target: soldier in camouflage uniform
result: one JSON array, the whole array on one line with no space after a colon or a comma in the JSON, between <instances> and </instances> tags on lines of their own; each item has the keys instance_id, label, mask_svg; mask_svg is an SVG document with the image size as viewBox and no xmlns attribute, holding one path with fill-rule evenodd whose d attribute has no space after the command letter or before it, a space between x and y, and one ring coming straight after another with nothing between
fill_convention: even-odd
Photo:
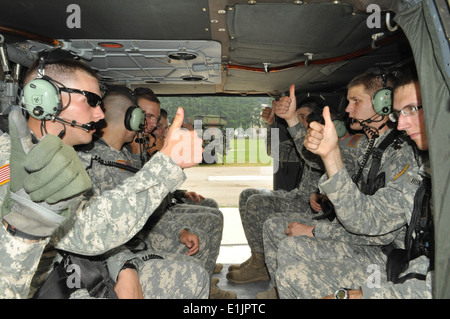
<instances>
[{"instance_id":1,"label":"soldier in camouflage uniform","mask_svg":"<svg viewBox=\"0 0 450 319\"><path fill-rule=\"evenodd\" d=\"M4 298L26 298L32 296L34 292L30 291L31 281L37 270L40 261L41 275L36 274L37 280L41 279L46 267L50 272L56 248L78 254L91 256L100 255L128 241L143 227L146 221L166 195L179 187L185 178L182 168L194 166L194 161L176 164L169 156L174 145L166 147L135 175L127 180L120 188L100 194L94 192L76 197L72 200L65 202L65 206L56 205L63 199L82 193L91 187L91 183L79 158L73 156L74 152L71 146L91 142L93 130L90 124L81 129L81 123L97 122L104 117L100 107L100 91L95 73L81 62L65 60L45 66L46 75L60 88L63 109L59 118L54 121L41 120L31 117L27 124L19 112L11 111L9 125L10 136L3 134L0 139L2 151L0 161L2 167L11 164L11 179L2 182L0 189L3 221L0 230L0 295ZM53 212L46 208L33 208L33 211L45 212L47 216L51 216L55 222L50 223L37 215L31 221L28 209L21 209L23 201L18 202L9 198L27 184L36 186L36 180L44 180L48 183L36 190L46 189L47 193L38 195L30 193L31 200L45 201ZM190 279L197 275L198 283L208 284L208 279L201 281L200 277L205 274L203 269L191 267L188 271ZM191 139L186 136L192 150L201 149L201 139L196 140L194 134L189 134ZM67 169L55 172L54 161L56 157L60 162L68 164ZM31 68L25 83L38 76L37 66ZM190 297L208 296L203 292L209 289L186 289L199 294ZM178 112L176 129L182 122L183 111L180 107ZM27 153L31 141L30 130L33 134L35 146ZM51 176L67 176L72 179L62 181ZM64 119L75 119L81 122L72 121L66 128ZM126 269L118 275L133 273L137 275L135 271ZM35 165L42 165L32 170L25 171L24 167L31 169ZM75 87L76 91L67 88L63 85ZM65 220L56 219L54 215L59 215ZM55 137L59 134L64 142ZM69 99L68 89L72 92ZM48 133L42 139L43 132ZM27 223L33 221L32 227ZM19 194L22 198L25 191ZM16 224L10 224L12 219ZM50 191L45 187L50 186Z\"/></svg>"},{"instance_id":2,"label":"soldier in camouflage uniform","mask_svg":"<svg viewBox=\"0 0 450 319\"><path fill-rule=\"evenodd\" d=\"M187 224L195 222L188 215L176 216L179 214L188 214L195 211L199 214L215 214L222 222L222 226L214 228L209 228L213 234L208 235L214 243L213 246L217 247L208 259L206 268L211 272L212 268L214 273L220 272L224 265L217 263L213 266L212 261L216 260L214 254L218 254L219 250L220 240L216 240L223 235L221 235L223 228L223 217L222 213L218 208L217 202L211 198L205 198L193 191L181 190L176 190L173 194L171 209L165 212L163 219L171 219L176 218L180 220L187 220ZM147 120L146 133L150 135L154 131L156 124L153 120L160 115L160 101L153 91L147 88L135 88L134 93L137 103L145 112ZM152 227L152 232L145 234L142 231L141 237L147 241L151 241L149 245L163 244L167 245L167 241L163 241L166 230L162 223L158 223ZM236 298L236 294L219 289L217 285L217 279L213 278L211 285L211 296L216 296L213 298L228 299L232 299ZM148 158L141 153L143 149L141 146L137 146L136 139L129 144L134 157L138 155L148 161ZM152 151L154 147L158 147L157 142L149 147ZM154 225L158 216L152 218ZM145 155L150 154L148 147ZM191 205L198 205L195 208ZM204 249L202 253L207 253Z\"/></svg>"},{"instance_id":3,"label":"soldier in camouflage uniform","mask_svg":"<svg viewBox=\"0 0 450 319\"><path fill-rule=\"evenodd\" d=\"M324 217L325 211L319 211L323 214L309 213L308 206L304 206L302 214L286 212L288 213L279 213L284 210L275 211L272 215L270 219L266 220L263 226L263 236L265 260L266 266L270 275L271 282L271 286L275 287L275 275L277 264L277 254L278 244L292 233L291 227L298 223L321 227L317 225L328 225L329 220ZM339 145L342 151L343 157L348 162L353 161L353 155L357 154L361 154L367 145L366 141L361 139L362 134L356 134L352 135L348 134L349 135L339 140ZM303 140L306 130L297 125L289 129L295 138L296 143ZM322 163L314 162L307 160L307 167L315 166L320 167ZM333 231L329 230L329 235L336 235ZM301 154L308 153L303 150ZM272 294L276 292L271 288ZM323 200L319 205L324 205ZM319 179L318 177L315 182L318 183Z\"/></svg>"},{"instance_id":4,"label":"soldier in camouflage uniform","mask_svg":"<svg viewBox=\"0 0 450 319\"><path fill-rule=\"evenodd\" d=\"M387 254L394 248L404 248L406 226L414 206L414 195L420 180L419 167L415 157L414 149L406 143L390 143L381 158L381 164L376 173L378 184L374 183L374 188L364 191L374 156L357 158L361 162L366 162L363 168L360 181L354 181L349 173L348 166L339 152L327 109L323 112L326 119L325 127L317 123L312 124L304 143L307 148L321 156L324 162L327 172L321 179L319 186L332 202L338 219L330 223L326 222L315 225L308 223L296 225L296 230L291 226L286 232L292 235L278 244L278 269L276 277L278 290L281 298L317 298L329 294L338 281L342 287L350 288L366 286L370 288L379 286L380 282L386 281L386 268ZM362 126L368 136L375 130L375 147L387 138L391 130L386 127L387 115L378 121L376 115L369 117L371 108L371 97L381 86L380 74L367 73L350 81L348 96L349 104L346 110L355 121L353 127ZM304 276L304 271L296 272L294 268L314 269L315 276ZM288 282L296 284L289 287ZM267 238L272 236L267 231ZM364 126L376 122L369 127ZM372 120L359 120L365 118Z\"/></svg>"},{"instance_id":5,"label":"soldier in camouflage uniform","mask_svg":"<svg viewBox=\"0 0 450 319\"><path fill-rule=\"evenodd\" d=\"M298 187L301 180L304 163L299 155L291 138L288 136L286 124L284 120L275 116L275 101L272 102L272 107L266 107L262 112L261 117L264 122L265 127L267 131L266 136L266 146L267 154L274 158L274 181L273 185L275 190L282 189L290 191ZM275 144L272 151L272 137ZM309 110L307 107L305 110Z\"/></svg>"},{"instance_id":6,"label":"soldier in camouflage uniform","mask_svg":"<svg viewBox=\"0 0 450 319\"><path fill-rule=\"evenodd\" d=\"M134 251L146 247L159 252L169 252L192 256L199 260L212 276L216 260L219 252L223 226L223 219L221 213L218 209L201 205L194 205L182 204L172 205L169 196L163 201L156 211L149 219L144 227L127 246ZM125 115L129 106L134 107L131 94L123 87L109 89L104 98L105 118L107 125L102 131L102 137L95 140L94 145L82 148L95 159L88 171L94 186L98 186L102 192L115 188L122 183L124 179L133 175L136 169L140 167L140 163L123 145L134 139L135 132L131 131L124 126ZM215 281L211 286L211 298L218 298L233 297L231 293L219 290ZM115 163L121 164L119 168Z\"/></svg>"},{"instance_id":7,"label":"soldier in camouflage uniform","mask_svg":"<svg viewBox=\"0 0 450 319\"><path fill-rule=\"evenodd\" d=\"M240 194L239 201L239 210L244 231L251 250L251 257L246 261L239 265L233 265L229 267L229 271L226 276L229 281L240 284L261 280L266 281L270 279L264 262L264 250L262 234L262 229L264 222L277 212L294 213L299 214L310 212L309 201L310 194L316 191L318 178L324 173L320 169L316 169L306 165L303 170L303 176L299 187L289 192L284 190L250 189L246 189ZM320 106L306 99L305 104L298 105L297 112L302 112L304 116Z\"/></svg>"},{"instance_id":8,"label":"soldier in camouflage uniform","mask_svg":"<svg viewBox=\"0 0 450 319\"><path fill-rule=\"evenodd\" d=\"M416 247L430 247L430 251L413 252L402 273L386 282L384 274L378 281L378 285L361 284L361 289L348 290L347 295L349 299L364 298L432 298L433 254L433 235L427 245L419 245L409 244L405 240L405 246ZM394 88L394 113L389 117L398 124L397 128L406 132L416 144L418 149L417 158L420 168L420 174L423 179L422 184L427 178L430 182L430 168L427 150L428 146L421 98L419 81L415 68L411 66L403 70ZM284 264L280 267L286 268L280 277L280 293L289 298L310 297L309 291L313 291L315 296L324 296L336 289L345 285L341 278L333 275L345 268L322 259L320 270L316 267L312 268L302 263ZM426 203L413 208L415 213L417 208L420 215L425 221ZM411 216L413 212L409 212L406 217L410 221L408 227L414 230L418 228ZM428 202L431 209L431 197ZM333 294L326 298L334 298ZM294 279L294 274L300 280ZM422 226L427 224L421 221ZM425 236L416 236L417 239ZM415 201L420 202L418 197ZM329 288L327 292L325 287Z\"/></svg>"},{"instance_id":9,"label":"soldier in camouflage uniform","mask_svg":"<svg viewBox=\"0 0 450 319\"><path fill-rule=\"evenodd\" d=\"M305 125L308 126L308 122L304 123L303 118L298 114L294 114L298 121L287 129L292 137L295 145L306 164L305 167L304 177L302 181L302 186L309 185L304 188L299 188L297 200L292 201L293 209L286 207L286 203L292 202L281 199L277 206L273 207L270 219L266 219L263 229L263 235L265 263L270 275L271 287L275 286L275 279L274 272L276 268L276 248L266 247L268 245L272 245L272 241L266 242L264 229L267 223L275 223L274 227L277 231L276 234L283 240L286 236L285 231L288 227L289 222L306 222L310 224L315 224L319 222L315 218L325 218L315 213L322 212L324 217L325 211L321 209L326 199L323 195L317 194L317 184L324 170L323 164L320 157L304 149L303 145L303 141L306 134L306 129ZM347 131L340 139L339 144L342 150L349 153L348 160L353 160L354 152L359 152L366 144L361 141L362 134L356 134L352 135ZM267 298L276 297L276 290L271 288L266 292L259 293L256 298ZM293 105L298 104L295 100L295 86L291 86L290 91L290 97L282 97L278 103L284 103L288 98L293 101ZM320 197L322 201L321 203L315 202ZM315 171L315 175L310 173ZM315 208L311 205L316 204Z\"/></svg>"}]
</instances>

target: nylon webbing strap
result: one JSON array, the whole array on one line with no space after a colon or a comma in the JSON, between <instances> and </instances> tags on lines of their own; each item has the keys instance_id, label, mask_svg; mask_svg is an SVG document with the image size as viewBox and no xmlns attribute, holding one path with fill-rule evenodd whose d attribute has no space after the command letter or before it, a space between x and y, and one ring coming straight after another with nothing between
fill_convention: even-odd
<instances>
[{"instance_id":1,"label":"nylon webbing strap","mask_svg":"<svg viewBox=\"0 0 450 319\"><path fill-rule=\"evenodd\" d=\"M364 185L362 190L364 194L369 195L373 195L377 190L372 188L374 188L373 184L379 171L381 164L382 155L389 145L394 141L398 134L398 130L393 129L380 144L379 146L373 149L372 156L372 164L368 176L367 183Z\"/></svg>"},{"instance_id":2,"label":"nylon webbing strap","mask_svg":"<svg viewBox=\"0 0 450 319\"><path fill-rule=\"evenodd\" d=\"M100 298L116 299L117 297L114 290L114 282L109 275L106 268L101 261L92 260L74 255L70 255L71 263L79 266L80 268L81 281L85 286L89 293L91 297Z\"/></svg>"},{"instance_id":3,"label":"nylon webbing strap","mask_svg":"<svg viewBox=\"0 0 450 319\"><path fill-rule=\"evenodd\" d=\"M114 289L115 282L111 278L106 268L101 261L91 260L85 257L73 255L62 252L63 258L61 262L55 265L55 267L33 298L38 299L68 299L73 292L81 288L86 288L90 296L95 298L118 299ZM79 280L83 286L69 288L68 281L73 281L73 278L68 277L75 275L68 270L68 265L75 265L79 267Z\"/></svg>"}]
</instances>

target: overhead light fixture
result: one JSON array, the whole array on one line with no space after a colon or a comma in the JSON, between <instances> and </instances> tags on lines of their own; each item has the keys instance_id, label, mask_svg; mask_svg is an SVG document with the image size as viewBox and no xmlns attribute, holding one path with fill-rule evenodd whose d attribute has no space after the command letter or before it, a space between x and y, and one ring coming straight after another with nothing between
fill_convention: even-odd
<instances>
[{"instance_id":1,"label":"overhead light fixture","mask_svg":"<svg viewBox=\"0 0 450 319\"><path fill-rule=\"evenodd\" d=\"M176 51L178 52L171 52L166 55L171 59L178 60L192 60L197 58L197 54L192 52L180 51Z\"/></svg>"},{"instance_id":2,"label":"overhead light fixture","mask_svg":"<svg viewBox=\"0 0 450 319\"><path fill-rule=\"evenodd\" d=\"M122 44L114 42L102 42L97 44L101 47L108 48L122 48L123 46Z\"/></svg>"}]
</instances>

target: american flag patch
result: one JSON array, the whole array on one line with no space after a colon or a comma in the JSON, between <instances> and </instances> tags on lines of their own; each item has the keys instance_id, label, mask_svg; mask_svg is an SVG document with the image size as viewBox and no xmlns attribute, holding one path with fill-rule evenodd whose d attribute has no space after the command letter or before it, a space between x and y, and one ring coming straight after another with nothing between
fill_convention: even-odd
<instances>
[{"instance_id":1,"label":"american flag patch","mask_svg":"<svg viewBox=\"0 0 450 319\"><path fill-rule=\"evenodd\" d=\"M9 164L3 165L5 166L0 167L0 185L2 185L10 181L10 169Z\"/></svg>"}]
</instances>

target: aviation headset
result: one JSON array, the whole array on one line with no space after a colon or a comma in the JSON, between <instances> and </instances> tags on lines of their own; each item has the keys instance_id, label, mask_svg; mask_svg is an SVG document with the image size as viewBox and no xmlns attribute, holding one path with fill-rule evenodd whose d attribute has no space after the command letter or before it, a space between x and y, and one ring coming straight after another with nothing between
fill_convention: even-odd
<instances>
[{"instance_id":1,"label":"aviation headset","mask_svg":"<svg viewBox=\"0 0 450 319\"><path fill-rule=\"evenodd\" d=\"M371 72L376 75L380 75L382 79L383 83L383 88L376 91L372 97L372 103L374 111L378 114L384 116L388 115L392 113L393 101L393 90L391 87L387 87L387 75L382 68L378 68L378 71Z\"/></svg>"},{"instance_id":2,"label":"aviation headset","mask_svg":"<svg viewBox=\"0 0 450 319\"><path fill-rule=\"evenodd\" d=\"M126 111L124 119L124 125L127 130L131 131L135 131L135 132L144 130L145 124L145 112L138 105L137 107L136 99L134 94L131 90L126 87L122 86L113 86L109 87L105 93L105 97L106 96L111 93L115 92L122 93L128 97L133 103Z\"/></svg>"},{"instance_id":3,"label":"aviation headset","mask_svg":"<svg viewBox=\"0 0 450 319\"><path fill-rule=\"evenodd\" d=\"M50 77L45 75L45 68L46 64L56 63L65 59L72 59L76 58L69 52L58 49L53 50L43 50L38 53L38 68L37 66L38 77L29 82L23 89L21 101L28 113L34 118L44 120L53 118L59 115L64 108L60 96L60 88L58 88L56 84L61 84L61 88L65 86Z\"/></svg>"},{"instance_id":4,"label":"aviation headset","mask_svg":"<svg viewBox=\"0 0 450 319\"><path fill-rule=\"evenodd\" d=\"M335 126L338 138L344 137L347 132L347 129L345 124L344 121L338 119L334 119L333 122Z\"/></svg>"},{"instance_id":5,"label":"aviation headset","mask_svg":"<svg viewBox=\"0 0 450 319\"><path fill-rule=\"evenodd\" d=\"M142 130L145 125L145 112L139 107L135 105L133 105L128 108L125 114L124 124L127 129L131 131L138 131Z\"/></svg>"},{"instance_id":6,"label":"aviation headset","mask_svg":"<svg viewBox=\"0 0 450 319\"><path fill-rule=\"evenodd\" d=\"M29 82L23 89L22 102L30 116L41 120L50 119L60 114L63 109L62 103L60 96L59 88L54 84L54 80L47 76L43 75L41 78L37 78Z\"/></svg>"},{"instance_id":7,"label":"aviation headset","mask_svg":"<svg viewBox=\"0 0 450 319\"><path fill-rule=\"evenodd\" d=\"M61 83L50 77L45 74L45 66L48 64L57 63L67 59L74 59L78 58L67 51L59 49L51 49L38 52L38 62L37 69L38 77L34 79L24 86L22 92L21 103L24 107L30 116L42 121L42 126L45 131L45 120L54 120L63 124L64 128L58 136L61 138L65 135L65 123L73 127L78 127L88 132L96 127L96 123L92 122L88 123L79 123L75 120L68 120L58 116L62 111L69 106L71 97L70 93L75 89L68 89ZM63 106L60 94L61 91L67 91L69 94L69 100L67 104ZM91 97L87 95L88 102ZM98 102L97 99L94 103Z\"/></svg>"},{"instance_id":8,"label":"aviation headset","mask_svg":"<svg viewBox=\"0 0 450 319\"><path fill-rule=\"evenodd\" d=\"M313 111L307 119L308 123L312 122L313 121L317 121L323 124L324 124L324 119L323 121L322 113L324 106L329 105L326 101L322 96L318 97L312 96L308 96L307 98L301 99L300 100L297 104L297 108L303 105L309 101L314 102L315 102L319 105L320 109L320 110ZM338 119L334 119L333 122L335 126L338 137L339 138L343 137L347 133L347 129L345 124L343 120ZM319 112L319 114L316 113Z\"/></svg>"}]
</instances>

